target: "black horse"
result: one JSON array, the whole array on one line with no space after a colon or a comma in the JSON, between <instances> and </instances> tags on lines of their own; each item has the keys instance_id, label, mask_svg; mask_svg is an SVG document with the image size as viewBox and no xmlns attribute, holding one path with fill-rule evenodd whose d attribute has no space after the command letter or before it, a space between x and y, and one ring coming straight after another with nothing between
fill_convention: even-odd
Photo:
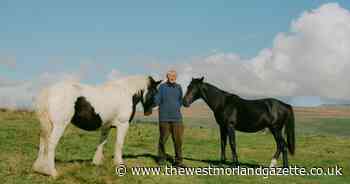
<instances>
[{"instance_id":1,"label":"black horse","mask_svg":"<svg viewBox=\"0 0 350 184\"><path fill-rule=\"evenodd\" d=\"M238 164L238 160L236 152L235 131L236 130L244 132L256 132L268 127L273 135L277 146L277 150L271 161L270 167L275 167L281 151L283 155L283 167L288 167L288 156L287 149L293 156L295 150L294 114L291 105L282 102L276 99L270 98L254 100L249 100L243 99L236 95L224 91L210 84L203 81L204 77L200 78L193 78L187 89L183 102L184 106L188 106L196 100L202 98L214 113L215 118L220 127L221 141L221 161L225 162L226 158L225 153L225 149L228 137L232 152L233 162L234 166ZM284 128L287 141L285 139L282 134L282 129Z\"/></svg>"}]
</instances>

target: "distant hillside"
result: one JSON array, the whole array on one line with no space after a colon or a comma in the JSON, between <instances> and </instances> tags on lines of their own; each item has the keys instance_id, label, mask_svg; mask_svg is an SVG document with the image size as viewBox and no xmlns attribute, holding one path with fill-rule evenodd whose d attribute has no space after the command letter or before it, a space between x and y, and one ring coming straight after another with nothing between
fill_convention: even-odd
<instances>
[{"instance_id":1,"label":"distant hillside","mask_svg":"<svg viewBox=\"0 0 350 184\"><path fill-rule=\"evenodd\" d=\"M297 121L311 121L316 119L333 118L350 118L350 105L331 105L327 106L326 104L321 106L315 107L293 107L295 115ZM205 103L199 102L192 104L190 108L182 108L183 116L185 120L189 120L195 124L209 124L214 126L216 125L214 117L212 112ZM142 111L136 113L135 121L158 121L158 111L156 108L151 116L144 116Z\"/></svg>"},{"instance_id":2,"label":"distant hillside","mask_svg":"<svg viewBox=\"0 0 350 184\"><path fill-rule=\"evenodd\" d=\"M350 104L321 104L323 105L319 105L322 107L350 107Z\"/></svg>"}]
</instances>

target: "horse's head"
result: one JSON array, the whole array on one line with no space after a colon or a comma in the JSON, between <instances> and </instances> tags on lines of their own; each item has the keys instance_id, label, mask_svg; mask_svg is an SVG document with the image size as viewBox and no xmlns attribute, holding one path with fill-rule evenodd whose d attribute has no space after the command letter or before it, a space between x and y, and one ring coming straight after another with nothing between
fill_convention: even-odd
<instances>
[{"instance_id":1,"label":"horse's head","mask_svg":"<svg viewBox=\"0 0 350 184\"><path fill-rule=\"evenodd\" d=\"M155 81L152 77L148 77L149 81L147 86L147 90L145 90L145 94L144 94L142 99L141 102L143 106L144 111L144 115L146 115L147 116L152 114L152 110L155 105L154 98L158 91L158 86L162 81L163 80L157 81Z\"/></svg>"},{"instance_id":2,"label":"horse's head","mask_svg":"<svg viewBox=\"0 0 350 184\"><path fill-rule=\"evenodd\" d=\"M202 78L192 78L192 79L189 85L188 85L186 93L183 99L183 105L187 107L189 107L193 102L201 97L201 91L200 89L203 83L204 77L200 77Z\"/></svg>"}]
</instances>

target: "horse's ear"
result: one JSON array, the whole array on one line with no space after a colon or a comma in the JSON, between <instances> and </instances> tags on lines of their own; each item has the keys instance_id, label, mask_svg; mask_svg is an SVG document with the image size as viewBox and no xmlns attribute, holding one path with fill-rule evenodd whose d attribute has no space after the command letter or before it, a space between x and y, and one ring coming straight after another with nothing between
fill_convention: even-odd
<instances>
[{"instance_id":1,"label":"horse's ear","mask_svg":"<svg viewBox=\"0 0 350 184\"><path fill-rule=\"evenodd\" d=\"M151 75L150 77L149 75L149 79L151 83L151 84L155 84L156 82Z\"/></svg>"},{"instance_id":2,"label":"horse's ear","mask_svg":"<svg viewBox=\"0 0 350 184\"><path fill-rule=\"evenodd\" d=\"M201 82L203 82L204 78L204 76L203 76L198 80Z\"/></svg>"}]
</instances>

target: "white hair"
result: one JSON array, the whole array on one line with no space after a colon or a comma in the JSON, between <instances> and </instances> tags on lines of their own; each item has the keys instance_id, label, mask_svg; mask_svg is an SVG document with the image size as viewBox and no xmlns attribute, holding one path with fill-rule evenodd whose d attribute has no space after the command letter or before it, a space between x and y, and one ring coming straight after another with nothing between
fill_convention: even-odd
<instances>
[{"instance_id":1,"label":"white hair","mask_svg":"<svg viewBox=\"0 0 350 184\"><path fill-rule=\"evenodd\" d=\"M175 70L172 69L168 71L166 75L169 76L167 75L173 74L177 75L177 74L176 70Z\"/></svg>"}]
</instances>

